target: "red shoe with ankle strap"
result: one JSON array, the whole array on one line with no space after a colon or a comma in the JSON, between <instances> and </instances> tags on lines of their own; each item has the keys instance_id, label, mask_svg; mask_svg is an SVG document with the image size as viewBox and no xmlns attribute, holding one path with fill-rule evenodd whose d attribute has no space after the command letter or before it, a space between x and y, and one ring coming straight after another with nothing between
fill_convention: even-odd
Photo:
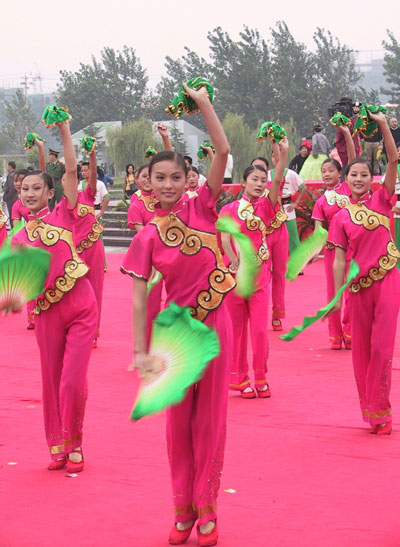
<instances>
[{"instance_id":1,"label":"red shoe with ankle strap","mask_svg":"<svg viewBox=\"0 0 400 547\"><path fill-rule=\"evenodd\" d=\"M243 398L248 399L252 399L256 398L256 394L254 389L252 388L251 387L251 391L244 391L244 390L240 392L240 396ZM249 385L248 387L250 387Z\"/></svg>"},{"instance_id":2,"label":"red shoe with ankle strap","mask_svg":"<svg viewBox=\"0 0 400 547\"><path fill-rule=\"evenodd\" d=\"M186 542L190 536L194 525L194 521L193 524L188 528L184 530L179 530L176 525L176 522L173 526L170 532L168 540L169 544L174 545L178 545L186 543Z\"/></svg>"},{"instance_id":3,"label":"red shoe with ankle strap","mask_svg":"<svg viewBox=\"0 0 400 547\"><path fill-rule=\"evenodd\" d=\"M378 424L376 428L376 435L381 436L386 435L390 435L392 431L392 422L388 422L384 424Z\"/></svg>"},{"instance_id":4,"label":"red shoe with ankle strap","mask_svg":"<svg viewBox=\"0 0 400 547\"><path fill-rule=\"evenodd\" d=\"M282 331L283 329L282 324L280 319L273 319L272 322L272 327L274 331Z\"/></svg>"},{"instance_id":5,"label":"red shoe with ankle strap","mask_svg":"<svg viewBox=\"0 0 400 547\"><path fill-rule=\"evenodd\" d=\"M82 458L82 460L78 462L75 462L71 460L70 461L69 455L68 453L67 462L67 469L68 473L77 473L82 471L84 467L84 460L82 451L79 447L79 449L73 449L70 454L75 453L80 454Z\"/></svg>"},{"instance_id":6,"label":"red shoe with ankle strap","mask_svg":"<svg viewBox=\"0 0 400 547\"><path fill-rule=\"evenodd\" d=\"M211 546L216 545L218 540L218 536L217 521L215 521L215 525L211 532L207 534L203 534L200 530L199 525L197 527L198 541L198 545L201 547L207 547Z\"/></svg>"},{"instance_id":7,"label":"red shoe with ankle strap","mask_svg":"<svg viewBox=\"0 0 400 547\"><path fill-rule=\"evenodd\" d=\"M67 463L67 459L68 458L64 457L63 458L55 460L52 460L48 466L48 470L52 471L57 470L63 469Z\"/></svg>"},{"instance_id":8,"label":"red shoe with ankle strap","mask_svg":"<svg viewBox=\"0 0 400 547\"><path fill-rule=\"evenodd\" d=\"M257 389L257 394L259 398L269 398L271 397L271 393L268 383L266 386L266 389Z\"/></svg>"}]
</instances>

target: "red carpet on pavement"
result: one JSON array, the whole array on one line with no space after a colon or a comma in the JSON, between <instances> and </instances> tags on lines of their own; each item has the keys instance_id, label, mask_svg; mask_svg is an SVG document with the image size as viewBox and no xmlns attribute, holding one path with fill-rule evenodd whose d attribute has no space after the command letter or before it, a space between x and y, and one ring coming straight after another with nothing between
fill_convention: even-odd
<instances>
[{"instance_id":1,"label":"red carpet on pavement","mask_svg":"<svg viewBox=\"0 0 400 547\"><path fill-rule=\"evenodd\" d=\"M219 500L219 547L400 547L400 415L399 343L395 349L392 394L394 430L390 437L373 437L361 419L351 362L351 352L328 350L327 324L318 323L291 342L280 341L277 333L270 331L269 379L272 392L272 399L243 400L232 392L229 401L227 446ZM26 313L0 319L0 547L152 547L165 546L173 518L163 414L133 423L128 419L138 385L136 374L126 370L132 358L131 310L132 304L132 280L118 272L123 255L109 254L105 283L101 338L97 349L93 351L89 371L89 392L84 431L85 470L76 477L66 477L66 471L48 472L49 458L43 429L39 356L34 333L26 330ZM322 260L306 268L306 274L287 286L287 318L284 323L285 329L299 324L303 315L313 313L325 303L325 284ZM193 530L188 546L196 545L196 534Z\"/></svg>"}]
</instances>

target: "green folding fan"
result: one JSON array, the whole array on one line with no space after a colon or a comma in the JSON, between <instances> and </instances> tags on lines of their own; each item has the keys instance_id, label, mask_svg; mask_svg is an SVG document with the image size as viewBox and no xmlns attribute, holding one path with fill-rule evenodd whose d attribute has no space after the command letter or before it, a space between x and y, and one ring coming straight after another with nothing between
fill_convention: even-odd
<instances>
[{"instance_id":1,"label":"green folding fan","mask_svg":"<svg viewBox=\"0 0 400 547\"><path fill-rule=\"evenodd\" d=\"M236 276L236 281L237 285L235 290L238 295L243 298L248 298L254 293L256 286L256 278L259 268L255 260L256 252L252 242L248 236L240 231L240 227L238 223L228 215L224 215L219 218L216 224L217 231L229 233L238 244L240 257L239 266Z\"/></svg>"},{"instance_id":2,"label":"green folding fan","mask_svg":"<svg viewBox=\"0 0 400 547\"><path fill-rule=\"evenodd\" d=\"M11 247L11 238L14 234L14 230L0 249L0 310L12 311L16 311L20 310L23 304L35 298L44 291L44 283L50 268L51 254L42 249L23 245L18 245Z\"/></svg>"},{"instance_id":3,"label":"green folding fan","mask_svg":"<svg viewBox=\"0 0 400 547\"><path fill-rule=\"evenodd\" d=\"M209 362L219 354L220 348L217 333L201 322L191 317L190 309L177 306L175 303L171 302L168 308L159 313L153 324L153 329L149 353L153 358L153 370L149 372L142 378L136 402L131 414L131 419L138 420L147 415L159 412L167 407L180 403L184 398L190 386L199 381Z\"/></svg>"},{"instance_id":4,"label":"green folding fan","mask_svg":"<svg viewBox=\"0 0 400 547\"><path fill-rule=\"evenodd\" d=\"M302 242L300 244L291 254L287 264L287 271L285 275L286 278L291 281L295 280L299 274L310 260L318 253L319 253L325 244L327 239L328 233L322 226L318 226L316 230Z\"/></svg>"}]
</instances>

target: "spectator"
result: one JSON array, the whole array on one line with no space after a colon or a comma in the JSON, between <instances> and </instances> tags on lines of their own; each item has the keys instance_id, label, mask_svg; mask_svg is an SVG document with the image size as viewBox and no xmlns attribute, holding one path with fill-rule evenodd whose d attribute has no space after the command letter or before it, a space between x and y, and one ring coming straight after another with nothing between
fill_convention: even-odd
<instances>
[{"instance_id":1,"label":"spectator","mask_svg":"<svg viewBox=\"0 0 400 547\"><path fill-rule=\"evenodd\" d=\"M132 194L138 190L138 188L136 184L135 183L135 172L134 165L131 163L126 166L126 175L124 181L124 195L125 199L129 198Z\"/></svg>"},{"instance_id":2,"label":"spectator","mask_svg":"<svg viewBox=\"0 0 400 547\"><path fill-rule=\"evenodd\" d=\"M233 158L230 152L231 150L229 147L229 152L226 165L226 170L225 168L223 183L226 184L232 184L233 161Z\"/></svg>"},{"instance_id":3,"label":"spectator","mask_svg":"<svg viewBox=\"0 0 400 547\"><path fill-rule=\"evenodd\" d=\"M50 199L49 204L50 210L53 210L54 206L62 200L63 194L63 189L61 181L62 177L65 172L65 165L57 160L60 152L49 148L48 157L48 161L46 164L46 172L52 177L54 186L54 197Z\"/></svg>"},{"instance_id":4,"label":"spectator","mask_svg":"<svg viewBox=\"0 0 400 547\"><path fill-rule=\"evenodd\" d=\"M393 117L389 120L389 128L395 142L396 143L400 142L400 129L397 118ZM383 155L384 153L386 158L386 153L385 146L383 143Z\"/></svg>"},{"instance_id":5,"label":"spectator","mask_svg":"<svg viewBox=\"0 0 400 547\"><path fill-rule=\"evenodd\" d=\"M345 168L348 162L346 142L345 141L343 132L337 127L335 145L342 165L342 169L343 177L345 172ZM344 97L340 99L340 103L352 105L353 113L353 117L351 117L350 122L351 122L349 128L352 133L354 124L358 115L359 107L359 103L355 103L349 98ZM356 157L360 156L362 152L360 139L358 132L353 138L355 150Z\"/></svg>"},{"instance_id":6,"label":"spectator","mask_svg":"<svg viewBox=\"0 0 400 547\"><path fill-rule=\"evenodd\" d=\"M299 149L299 154L294 157L289 164L289 168L298 174L300 171L305 161L309 155L310 151L307 146L302 144Z\"/></svg>"},{"instance_id":7,"label":"spectator","mask_svg":"<svg viewBox=\"0 0 400 547\"><path fill-rule=\"evenodd\" d=\"M364 149L367 160L371 167L373 171L373 175L380 175L379 163L377 155L379 149L382 148L382 134L378 127L378 130L370 137L363 137L364 143Z\"/></svg>"},{"instance_id":8,"label":"spectator","mask_svg":"<svg viewBox=\"0 0 400 547\"><path fill-rule=\"evenodd\" d=\"M7 165L7 176L6 181L4 187L4 192L3 199L7 206L8 212L8 216L11 218L12 207L18 198L18 193L14 186L14 175L16 168L16 163L13 161L9 161Z\"/></svg>"},{"instance_id":9,"label":"spectator","mask_svg":"<svg viewBox=\"0 0 400 547\"><path fill-rule=\"evenodd\" d=\"M314 133L312 139L312 151L305 161L299 174L303 180L315 180L320 179L322 163L328 158L330 147L328 139L322 132L322 127L319 123L314 126Z\"/></svg>"}]
</instances>

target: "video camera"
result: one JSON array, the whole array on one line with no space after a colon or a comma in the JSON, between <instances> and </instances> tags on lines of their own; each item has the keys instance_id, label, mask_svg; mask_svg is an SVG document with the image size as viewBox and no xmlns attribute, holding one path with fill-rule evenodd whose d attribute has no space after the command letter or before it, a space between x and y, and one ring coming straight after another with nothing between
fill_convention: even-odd
<instances>
[{"instance_id":1,"label":"video camera","mask_svg":"<svg viewBox=\"0 0 400 547\"><path fill-rule=\"evenodd\" d=\"M328 114L330 119L335 113L339 112L350 118L353 116L353 101L350 100L346 101L341 100L328 108Z\"/></svg>"}]
</instances>

